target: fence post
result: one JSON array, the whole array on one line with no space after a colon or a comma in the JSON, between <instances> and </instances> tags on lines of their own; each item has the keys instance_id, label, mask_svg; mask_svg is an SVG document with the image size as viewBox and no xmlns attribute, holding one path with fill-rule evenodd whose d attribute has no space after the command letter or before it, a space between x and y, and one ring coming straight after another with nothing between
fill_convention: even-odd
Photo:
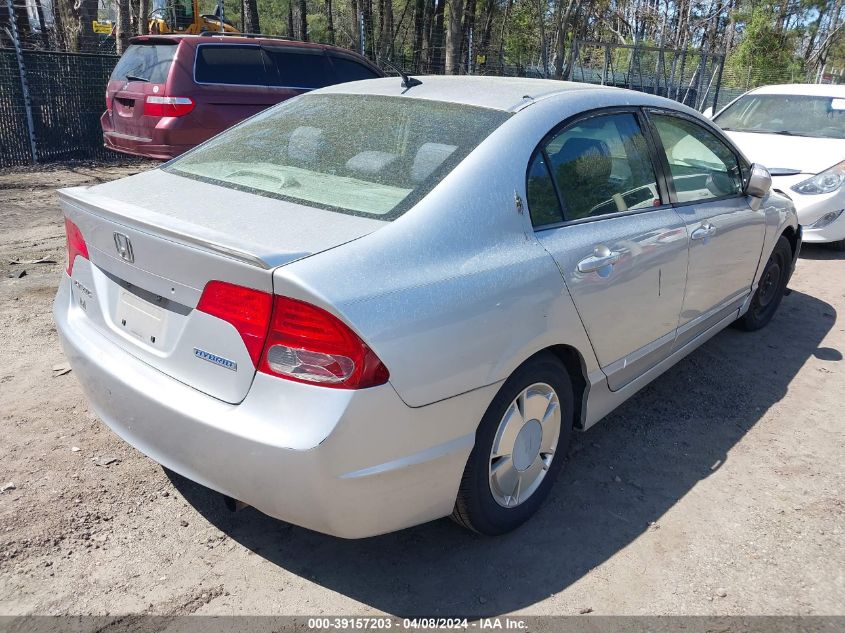
<instances>
[{"instance_id":1,"label":"fence post","mask_svg":"<svg viewBox=\"0 0 845 633\"><path fill-rule=\"evenodd\" d=\"M10 18L10 30L15 51L25 109L32 161L32 163L36 163L38 159L35 136L30 95L27 81L22 49L20 43L15 16L15 8L12 0L6 0Z\"/></svg>"},{"instance_id":2,"label":"fence post","mask_svg":"<svg viewBox=\"0 0 845 633\"><path fill-rule=\"evenodd\" d=\"M721 88L722 78L726 55L722 55L718 58L719 60L719 66L717 72L716 84L713 99L713 106L712 104L713 114L717 112L719 95Z\"/></svg>"},{"instance_id":3,"label":"fence post","mask_svg":"<svg viewBox=\"0 0 845 633\"><path fill-rule=\"evenodd\" d=\"M608 70L610 66L610 49L608 44L605 44L604 49L604 63L602 73L601 85L606 85L608 77Z\"/></svg>"}]
</instances>

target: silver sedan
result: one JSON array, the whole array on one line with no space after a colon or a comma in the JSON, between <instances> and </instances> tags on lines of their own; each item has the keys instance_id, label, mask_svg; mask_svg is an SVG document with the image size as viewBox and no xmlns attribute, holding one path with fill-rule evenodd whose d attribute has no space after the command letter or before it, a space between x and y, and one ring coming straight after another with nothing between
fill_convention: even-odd
<instances>
[{"instance_id":1,"label":"silver sedan","mask_svg":"<svg viewBox=\"0 0 845 633\"><path fill-rule=\"evenodd\" d=\"M309 93L263 112L160 168L114 182L60 191L67 231L68 265L53 308L64 349L96 412L118 435L156 461L189 478L282 520L341 537L368 537L445 516L486 535L514 529L539 509L563 464L572 432L585 430L702 343L733 322L748 330L763 327L777 310L801 247L801 233L791 200L771 190L767 171L750 163L721 131L691 109L659 97L610 88L552 81L471 77L421 77L418 85L392 78L345 84Z\"/></svg>"}]
</instances>

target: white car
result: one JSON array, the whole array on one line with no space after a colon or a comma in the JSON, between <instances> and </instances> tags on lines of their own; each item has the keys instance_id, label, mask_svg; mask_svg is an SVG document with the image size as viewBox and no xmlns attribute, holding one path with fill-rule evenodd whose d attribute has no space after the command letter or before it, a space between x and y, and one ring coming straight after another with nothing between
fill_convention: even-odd
<instances>
[{"instance_id":1,"label":"white car","mask_svg":"<svg viewBox=\"0 0 845 633\"><path fill-rule=\"evenodd\" d=\"M766 165L773 178L773 188L788 194L793 199L800 221L804 228L803 238L805 242L828 243L840 250L845 250L845 134L845 85L790 84L757 88L737 98L715 115L713 119L751 160Z\"/></svg>"}]
</instances>

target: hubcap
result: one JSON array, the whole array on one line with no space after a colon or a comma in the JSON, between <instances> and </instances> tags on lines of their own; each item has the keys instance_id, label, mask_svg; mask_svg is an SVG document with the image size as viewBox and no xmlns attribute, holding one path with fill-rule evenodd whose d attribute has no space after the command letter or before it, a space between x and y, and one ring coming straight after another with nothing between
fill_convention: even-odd
<instances>
[{"instance_id":1,"label":"hubcap","mask_svg":"<svg viewBox=\"0 0 845 633\"><path fill-rule=\"evenodd\" d=\"M524 390L515 398L506 411L498 427L490 455L489 482L492 495L498 504L504 507L514 507L526 501L537 489L544 478L552 462L561 427L560 403L555 390L547 383L535 383Z\"/></svg>"},{"instance_id":2,"label":"hubcap","mask_svg":"<svg viewBox=\"0 0 845 633\"><path fill-rule=\"evenodd\" d=\"M759 302L760 307L764 308L773 300L776 295L780 285L781 270L779 265L773 261L766 270L763 278L760 283Z\"/></svg>"}]
</instances>

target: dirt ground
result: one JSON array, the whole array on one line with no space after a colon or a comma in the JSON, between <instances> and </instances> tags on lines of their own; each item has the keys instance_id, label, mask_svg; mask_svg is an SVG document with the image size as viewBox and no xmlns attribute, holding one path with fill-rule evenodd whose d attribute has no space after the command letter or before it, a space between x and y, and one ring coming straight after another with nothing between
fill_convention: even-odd
<instances>
[{"instance_id":1,"label":"dirt ground","mask_svg":"<svg viewBox=\"0 0 845 633\"><path fill-rule=\"evenodd\" d=\"M64 362L51 316L51 304L64 261L64 233L54 188L117 178L144 166L81 166L0 173L0 594L0 614L371 614L416 615L578 614L590 610L595 614L845 614L845 255L806 246L788 296L770 327L750 335L731 329L720 334L592 429L575 437L567 465L543 510L526 527L495 540L474 536L446 520L363 541L342 541L273 520L252 509L229 514L218 495L168 472L114 436L89 409L72 372L60 376L52 368ZM58 263L10 263L46 257Z\"/></svg>"}]
</instances>

